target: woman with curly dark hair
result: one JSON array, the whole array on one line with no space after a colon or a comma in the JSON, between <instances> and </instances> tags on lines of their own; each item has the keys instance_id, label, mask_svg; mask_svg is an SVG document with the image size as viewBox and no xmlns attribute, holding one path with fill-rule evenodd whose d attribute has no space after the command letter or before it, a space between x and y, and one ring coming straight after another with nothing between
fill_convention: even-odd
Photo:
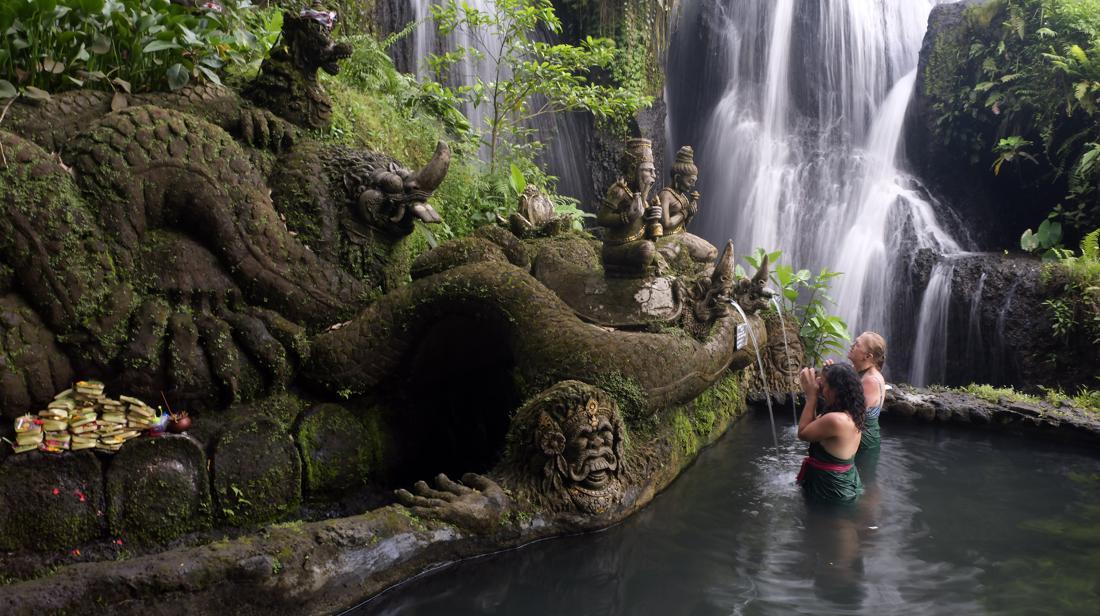
<instances>
[{"instance_id":1,"label":"woman with curly dark hair","mask_svg":"<svg viewBox=\"0 0 1100 616\"><path fill-rule=\"evenodd\" d=\"M852 502L863 492L862 483L853 462L860 445L865 411L865 399L860 377L850 365L834 364L824 367L820 377L812 367L800 371L800 381L807 400L798 425L798 438L810 442L808 455L804 460L797 480L806 495L813 500L829 502ZM823 414L817 415L818 395L824 398L826 405Z\"/></svg>"}]
</instances>

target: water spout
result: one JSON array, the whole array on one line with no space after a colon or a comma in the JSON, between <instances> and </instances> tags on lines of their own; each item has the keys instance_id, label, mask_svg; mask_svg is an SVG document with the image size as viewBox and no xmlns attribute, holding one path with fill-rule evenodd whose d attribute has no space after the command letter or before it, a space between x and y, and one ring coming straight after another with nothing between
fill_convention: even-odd
<instances>
[{"instance_id":1,"label":"water spout","mask_svg":"<svg viewBox=\"0 0 1100 616\"><path fill-rule=\"evenodd\" d=\"M766 374L759 345L756 339L754 331L748 321L746 314L738 303L734 299L729 299L728 302L735 308L742 318L748 334L752 341L756 356L760 373L761 386L764 392L770 420L774 444L778 452L779 447L770 393L767 388L766 379Z\"/></svg>"},{"instance_id":2,"label":"water spout","mask_svg":"<svg viewBox=\"0 0 1100 616\"><path fill-rule=\"evenodd\" d=\"M784 318L780 303L777 297L773 296L770 301L774 306L779 317L781 330L783 335L784 350L788 367L790 364L790 356L787 333L785 326ZM795 399L795 395L791 392L791 405L794 424L797 428L799 422Z\"/></svg>"}]
</instances>

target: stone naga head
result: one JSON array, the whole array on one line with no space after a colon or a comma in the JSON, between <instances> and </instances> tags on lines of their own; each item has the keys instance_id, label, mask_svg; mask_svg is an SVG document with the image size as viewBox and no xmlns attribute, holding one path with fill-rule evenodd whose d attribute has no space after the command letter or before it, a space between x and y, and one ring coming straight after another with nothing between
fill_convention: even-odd
<instances>
[{"instance_id":1,"label":"stone naga head","mask_svg":"<svg viewBox=\"0 0 1100 616\"><path fill-rule=\"evenodd\" d=\"M426 202L445 177L450 164L450 151L446 143L440 141L437 145L432 159L419 171L411 171L402 167L395 162L372 156L360 164L346 170L344 174L345 187L351 199L351 210L360 221L389 235L401 237L412 232L415 219L430 224L442 222L441 216Z\"/></svg>"},{"instance_id":2,"label":"stone naga head","mask_svg":"<svg viewBox=\"0 0 1100 616\"><path fill-rule=\"evenodd\" d=\"M750 278L743 278L737 281L733 289L733 296L745 312L750 314L758 312L766 308L772 297L777 296L776 292L767 286L770 273L769 257L765 254L755 274Z\"/></svg>"},{"instance_id":3,"label":"stone naga head","mask_svg":"<svg viewBox=\"0 0 1100 616\"><path fill-rule=\"evenodd\" d=\"M628 474L625 427L614 399L601 389L578 381L563 381L540 394L521 409L513 421L508 455L504 463L503 473L535 502L555 511L572 511L588 514L604 513L621 502Z\"/></svg>"}]
</instances>

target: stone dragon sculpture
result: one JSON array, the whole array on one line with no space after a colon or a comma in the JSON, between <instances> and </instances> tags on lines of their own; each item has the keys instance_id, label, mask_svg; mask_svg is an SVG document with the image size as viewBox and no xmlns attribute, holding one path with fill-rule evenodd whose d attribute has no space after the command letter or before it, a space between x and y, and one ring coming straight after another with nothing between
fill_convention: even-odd
<instances>
[{"instance_id":1,"label":"stone dragon sculpture","mask_svg":"<svg viewBox=\"0 0 1100 616\"><path fill-rule=\"evenodd\" d=\"M19 360L0 366L5 415L19 414L48 399L76 374L97 376L129 391L154 399L160 391L189 408L214 408L285 387L308 352L308 335L349 317L407 275L391 267L415 219L436 223L441 219L425 201L448 171L449 151L442 142L427 167L412 172L385 155L326 144L307 137L302 129L328 125L332 105L315 77L319 67L332 73L351 50L330 40L325 24L287 13L281 41L243 97L230 88L208 84L189 86L175 93L133 94L121 104L108 93L80 91L57 94L44 104L15 104L1 130L4 237L0 241L4 294L23 317L5 322L5 352Z\"/></svg>"}]
</instances>

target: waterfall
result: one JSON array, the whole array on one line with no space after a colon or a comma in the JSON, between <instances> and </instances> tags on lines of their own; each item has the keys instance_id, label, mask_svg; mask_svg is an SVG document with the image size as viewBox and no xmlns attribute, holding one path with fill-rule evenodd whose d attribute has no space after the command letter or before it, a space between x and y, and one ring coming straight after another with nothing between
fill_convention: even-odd
<instances>
[{"instance_id":1,"label":"waterfall","mask_svg":"<svg viewBox=\"0 0 1100 616\"><path fill-rule=\"evenodd\" d=\"M947 319L951 293L951 285L954 272L954 262L941 262L935 264L921 304L917 330L917 340L913 352L911 381L914 385L923 386L932 383L942 383L945 378L947 347Z\"/></svg>"},{"instance_id":2,"label":"waterfall","mask_svg":"<svg viewBox=\"0 0 1100 616\"><path fill-rule=\"evenodd\" d=\"M981 307L985 281L987 277L986 271L982 271L975 289L971 298L967 328L965 357L969 366L984 366L989 363L988 350L984 348L981 318ZM980 372L985 376L985 372Z\"/></svg>"},{"instance_id":3,"label":"waterfall","mask_svg":"<svg viewBox=\"0 0 1100 616\"><path fill-rule=\"evenodd\" d=\"M782 250L787 263L814 271L824 267L844 273L832 291L838 305L836 310L854 332L870 329L884 333L893 351L908 351L904 335L892 336L894 301L907 284L897 273L917 249L928 248L941 255L957 254L963 247L937 221L935 203L901 165L899 150L904 119L915 84L918 53L934 0L826 0L796 3L792 0L721 0L716 6L688 0L674 33L669 65L669 114L674 147L694 141L701 146L699 182L703 200L694 231L717 243L731 236L742 254L756 247Z\"/></svg>"},{"instance_id":4,"label":"waterfall","mask_svg":"<svg viewBox=\"0 0 1100 616\"><path fill-rule=\"evenodd\" d=\"M416 67L416 75L420 79L436 79L427 62L428 56L462 48L476 49L483 55L478 59L468 55L453 68L445 81L453 87L473 84L478 76L485 84L512 77L510 67L503 65L499 66L490 58L499 56L503 41L500 37L485 31L471 32L463 28L458 28L444 39L439 36L436 25L431 17L431 6L439 0L412 0L413 15L418 24L413 33L413 57L411 64ZM566 113L538 118L531 124L544 146L539 158L551 174L559 178L557 193L580 199L583 203L592 201L591 172L585 165L587 157L584 148L588 120L580 113ZM472 127L485 132L487 116L490 111L486 105L464 104L462 110ZM494 0L463 0L463 4L486 14L495 14L497 10ZM551 35L542 32L532 34L535 39L548 40ZM479 153L483 159L488 159L489 147L483 145Z\"/></svg>"},{"instance_id":5,"label":"waterfall","mask_svg":"<svg viewBox=\"0 0 1100 616\"><path fill-rule=\"evenodd\" d=\"M476 49L481 55L477 57L467 54L453 66L448 79L449 85L456 87L475 83L475 79L479 78L487 84L510 77L509 67L497 64L491 58L499 56L503 40L486 28L473 32L463 27L457 28L441 42L434 20L430 17L432 0L413 0L413 14L419 24L413 34L416 72L419 79L436 79L427 62L429 54L440 54L462 48ZM463 113L475 129L484 130L486 120L486 107L468 103L463 106ZM496 8L494 0L462 0L465 5L482 13L495 14ZM488 147L483 145L481 154L487 157Z\"/></svg>"}]
</instances>

